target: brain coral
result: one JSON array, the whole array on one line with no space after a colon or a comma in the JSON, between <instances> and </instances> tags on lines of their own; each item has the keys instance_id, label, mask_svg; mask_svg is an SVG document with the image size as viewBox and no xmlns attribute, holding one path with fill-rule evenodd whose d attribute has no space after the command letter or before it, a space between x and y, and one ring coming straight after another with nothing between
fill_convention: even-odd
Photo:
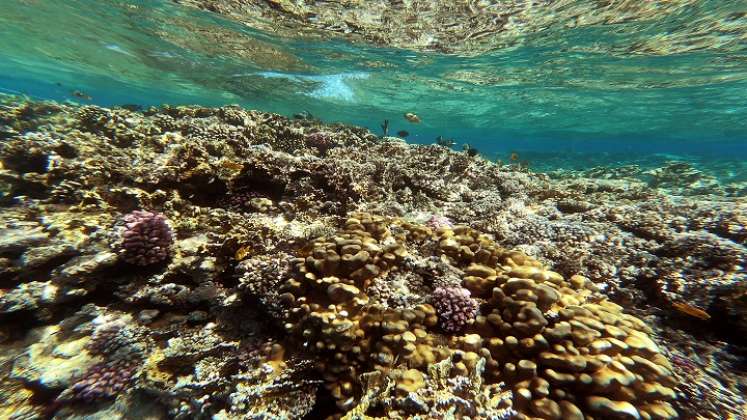
<instances>
[{"instance_id":1,"label":"brain coral","mask_svg":"<svg viewBox=\"0 0 747 420\"><path fill-rule=\"evenodd\" d=\"M316 353L326 386L342 412L400 418L425 415L444 402L427 395L441 395L424 389L434 382L432 365L450 359L446 375L453 385L480 373L479 390L470 391L472 395L490 395L488 388L502 384L512 397L496 392L479 401L501 401L500 413L515 413L518 418L563 419L670 419L678 417L670 403L675 397L670 364L649 336L651 331L641 320L623 313L622 308L598 295L589 280L577 275L567 280L523 254L502 249L488 237L466 227L443 227L436 230L404 221L361 214L347 220L343 229L335 235L318 238L298 252L291 278L284 282L279 298L285 306L285 327L307 350ZM405 308L391 308L370 298L366 292L372 282L393 272L413 269L405 262L414 258L435 259L462 273L461 283L480 305L480 315L458 335L442 335L435 309L427 303ZM396 393L408 403L393 404L391 399L377 399L369 381L372 374L387 378ZM462 414L487 412L485 407L472 407Z\"/></svg>"}]
</instances>

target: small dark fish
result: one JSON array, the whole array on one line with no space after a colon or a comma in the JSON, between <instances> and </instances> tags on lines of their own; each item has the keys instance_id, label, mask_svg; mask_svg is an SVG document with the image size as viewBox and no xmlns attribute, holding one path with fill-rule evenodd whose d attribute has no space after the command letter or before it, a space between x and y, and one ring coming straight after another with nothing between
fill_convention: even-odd
<instances>
[{"instance_id":1,"label":"small dark fish","mask_svg":"<svg viewBox=\"0 0 747 420\"><path fill-rule=\"evenodd\" d=\"M122 104L124 105L120 105L120 108L135 112L140 111L143 109L143 106L136 104Z\"/></svg>"},{"instance_id":2,"label":"small dark fish","mask_svg":"<svg viewBox=\"0 0 747 420\"><path fill-rule=\"evenodd\" d=\"M449 148L453 147L456 143L453 139L446 139L442 137L444 136L439 135L436 139L436 144Z\"/></svg>"},{"instance_id":3,"label":"small dark fish","mask_svg":"<svg viewBox=\"0 0 747 420\"><path fill-rule=\"evenodd\" d=\"M383 131L383 135L384 137L388 136L389 124L388 118L387 120L386 118L381 125L381 127Z\"/></svg>"},{"instance_id":4,"label":"small dark fish","mask_svg":"<svg viewBox=\"0 0 747 420\"><path fill-rule=\"evenodd\" d=\"M520 158L519 157L518 153L514 152L512 152L510 156L510 160L515 162L516 161Z\"/></svg>"},{"instance_id":5,"label":"small dark fish","mask_svg":"<svg viewBox=\"0 0 747 420\"><path fill-rule=\"evenodd\" d=\"M92 97L84 92L83 92L79 90L75 90L71 92L71 96L72 95L78 98L86 100L92 100Z\"/></svg>"},{"instance_id":6,"label":"small dark fish","mask_svg":"<svg viewBox=\"0 0 747 420\"><path fill-rule=\"evenodd\" d=\"M405 130L400 130L402 131L398 131L397 134L398 136L404 138L409 136L409 132Z\"/></svg>"},{"instance_id":7,"label":"small dark fish","mask_svg":"<svg viewBox=\"0 0 747 420\"><path fill-rule=\"evenodd\" d=\"M463 149L468 156L473 157L478 155L479 153L479 151L475 148L472 146L468 144L464 144L463 147Z\"/></svg>"}]
</instances>

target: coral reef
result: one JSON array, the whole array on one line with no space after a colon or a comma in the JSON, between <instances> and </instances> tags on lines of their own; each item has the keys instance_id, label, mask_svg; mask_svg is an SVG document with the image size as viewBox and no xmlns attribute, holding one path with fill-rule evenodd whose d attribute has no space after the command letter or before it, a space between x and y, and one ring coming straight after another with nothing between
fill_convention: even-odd
<instances>
[{"instance_id":1,"label":"coral reef","mask_svg":"<svg viewBox=\"0 0 747 420\"><path fill-rule=\"evenodd\" d=\"M350 419L360 417L373 406L383 406L389 418L409 418L406 414L414 411L422 414L412 417L437 418L510 419L518 417L518 413L511 407L513 394L503 389L502 384L491 384L483 387L483 374L486 360L481 358L467 374L460 373L461 369L454 369L455 360L459 355L455 354L439 362L428 366L428 373L424 374L417 370L394 370L389 376L376 371L363 375L365 391L360 403L344 417Z\"/></svg>"},{"instance_id":2,"label":"coral reef","mask_svg":"<svg viewBox=\"0 0 747 420\"><path fill-rule=\"evenodd\" d=\"M560 179L579 178L596 178L610 180L624 180L631 184L640 183L668 194L683 196L714 195L733 197L744 197L747 193L747 185L740 169L742 162L734 162L735 169L727 163L722 164L730 169L725 171L721 168L702 168L705 164L698 165L700 168L690 162L682 161L666 161L655 167L646 169L638 165L612 166L595 167L580 171L559 170L550 172L551 177Z\"/></svg>"},{"instance_id":3,"label":"coral reef","mask_svg":"<svg viewBox=\"0 0 747 420\"><path fill-rule=\"evenodd\" d=\"M746 346L745 226L747 203L730 192L697 187L697 194L672 195L683 183L665 174L691 170L679 166L648 175L659 184L654 189L642 179L605 177L602 172L553 177L491 162L437 145L419 146L381 139L364 129L229 107L170 107L130 110L31 102L5 97L0 112L0 308L0 417L102 418L136 414L139 418L317 418L332 417L611 418L737 418L744 413L747 378L739 358ZM447 296L466 310L452 328L440 322L442 292L469 290Z\"/></svg>"},{"instance_id":4,"label":"coral reef","mask_svg":"<svg viewBox=\"0 0 747 420\"><path fill-rule=\"evenodd\" d=\"M316 240L301 257L294 260L296 274L286 282L278 298L289 307L285 328L299 338L301 346L321 355L323 378L341 410L348 411L361 400L360 375L375 371L394 376L394 387L407 394L423 387L428 366L450 357L456 357L451 370L465 376L483 362L485 382L501 380L513 391L513 406L504 407L525 415L551 419L582 419L589 415L610 418L677 418L677 414L668 401L675 399L674 380L669 363L648 335L652 331L640 319L623 314L620 307L593 294L596 289L587 279L577 275L568 281L522 254L501 249L487 237L467 228L441 229L437 234L422 226L361 214L347 220L343 232ZM477 311L468 293L456 287L434 289L435 308L427 303L404 309L384 308L366 294L368 284L387 271L406 270L405 255L418 259L438 259L463 271L462 283L482 301L481 314L462 336L443 336L435 332L437 308L457 309L462 317ZM438 400L421 400L393 413L386 411L387 418L430 413ZM443 329L452 334L467 326L464 319L454 319L450 313ZM488 410L488 407L473 407L466 412ZM377 404L369 404L368 410L381 409ZM392 374L392 368L408 369ZM483 402L477 398L471 404Z\"/></svg>"}]
</instances>

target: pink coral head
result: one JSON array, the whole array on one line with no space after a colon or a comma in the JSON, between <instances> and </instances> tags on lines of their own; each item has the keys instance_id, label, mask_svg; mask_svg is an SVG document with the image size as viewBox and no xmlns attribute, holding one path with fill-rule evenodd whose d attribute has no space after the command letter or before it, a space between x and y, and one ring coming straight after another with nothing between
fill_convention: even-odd
<instances>
[{"instance_id":1,"label":"pink coral head","mask_svg":"<svg viewBox=\"0 0 747 420\"><path fill-rule=\"evenodd\" d=\"M125 228L122 236L121 251L122 260L135 265L145 266L161 262L167 259L170 254L170 248L173 243L173 234L164 216L159 213L136 210L124 216Z\"/></svg>"},{"instance_id":2,"label":"pink coral head","mask_svg":"<svg viewBox=\"0 0 747 420\"><path fill-rule=\"evenodd\" d=\"M468 290L461 287L437 287L432 294L432 302L438 314L441 328L450 333L457 333L474 320L478 311L478 304L472 297Z\"/></svg>"},{"instance_id":3,"label":"pink coral head","mask_svg":"<svg viewBox=\"0 0 747 420\"><path fill-rule=\"evenodd\" d=\"M444 216L438 215L432 215L426 223L427 226L434 230L442 228L453 228L453 224L450 219Z\"/></svg>"},{"instance_id":4,"label":"pink coral head","mask_svg":"<svg viewBox=\"0 0 747 420\"><path fill-rule=\"evenodd\" d=\"M337 146L337 144L332 137L331 133L325 132L316 132L307 135L305 139L308 146L315 148L321 153L326 153L326 151L333 147Z\"/></svg>"}]
</instances>

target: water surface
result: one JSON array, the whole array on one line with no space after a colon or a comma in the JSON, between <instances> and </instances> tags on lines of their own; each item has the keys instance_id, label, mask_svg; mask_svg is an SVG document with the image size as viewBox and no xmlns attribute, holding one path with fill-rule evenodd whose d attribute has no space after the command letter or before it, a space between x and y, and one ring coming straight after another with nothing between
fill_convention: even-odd
<instances>
[{"instance_id":1,"label":"water surface","mask_svg":"<svg viewBox=\"0 0 747 420\"><path fill-rule=\"evenodd\" d=\"M510 152L610 155L615 162L626 157L634 160L653 153L668 153L674 157L739 161L747 158L747 5L743 2L687 1L619 2L618 9L595 2L548 2L545 8L522 9L491 42L445 45L446 53L397 42L382 46L330 32L327 36L307 36L299 27L297 36L287 30L270 33L267 21L238 20L168 1L8 0L0 17L0 91L44 98L107 105L199 104L209 106L233 104L291 115L304 111L324 120L360 124L380 134L382 121L389 120L389 134L407 130L409 142L432 143L438 135L475 146L486 158L506 158ZM415 112L423 122L413 125L401 116L406 112Z\"/></svg>"}]
</instances>

